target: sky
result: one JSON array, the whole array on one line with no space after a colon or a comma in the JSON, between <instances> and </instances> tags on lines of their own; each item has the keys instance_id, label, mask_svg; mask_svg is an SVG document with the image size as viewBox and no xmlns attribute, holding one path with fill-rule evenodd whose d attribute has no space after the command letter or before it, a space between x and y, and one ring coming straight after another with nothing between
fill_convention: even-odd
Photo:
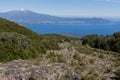
<instances>
[{"instance_id":1,"label":"sky","mask_svg":"<svg viewBox=\"0 0 120 80\"><path fill-rule=\"evenodd\" d=\"M120 0L0 0L0 12L5 12L13 10L26 9L28 9L36 12L41 13L52 15L58 16L75 17L120 17Z\"/></svg>"}]
</instances>

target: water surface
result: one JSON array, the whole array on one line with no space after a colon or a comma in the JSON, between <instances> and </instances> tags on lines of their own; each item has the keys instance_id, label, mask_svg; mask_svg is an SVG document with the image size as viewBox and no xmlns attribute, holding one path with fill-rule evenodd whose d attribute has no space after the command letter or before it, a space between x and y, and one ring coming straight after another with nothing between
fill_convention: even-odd
<instances>
[{"instance_id":1,"label":"water surface","mask_svg":"<svg viewBox=\"0 0 120 80\"><path fill-rule=\"evenodd\" d=\"M29 26L27 25L26 27L38 33L43 34L59 33L69 32L72 33L80 35L94 34L103 35L110 35L114 33L115 32L116 32L120 31L120 24L116 23L112 23L110 24L47 24L35 25Z\"/></svg>"}]
</instances>

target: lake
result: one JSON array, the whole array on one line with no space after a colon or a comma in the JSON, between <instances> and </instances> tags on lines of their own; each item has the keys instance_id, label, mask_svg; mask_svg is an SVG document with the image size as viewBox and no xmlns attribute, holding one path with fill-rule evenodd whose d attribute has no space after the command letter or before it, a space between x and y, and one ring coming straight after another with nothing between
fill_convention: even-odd
<instances>
[{"instance_id":1,"label":"lake","mask_svg":"<svg viewBox=\"0 0 120 80\"><path fill-rule=\"evenodd\" d=\"M114 33L115 32L116 32L120 31L120 24L116 23L113 23L109 24L45 24L37 25L27 26L29 25L25 26L35 32L42 34L46 34L57 33L67 33L65 32L69 33L69 32L74 34L81 35L93 34L104 35L110 35Z\"/></svg>"}]
</instances>

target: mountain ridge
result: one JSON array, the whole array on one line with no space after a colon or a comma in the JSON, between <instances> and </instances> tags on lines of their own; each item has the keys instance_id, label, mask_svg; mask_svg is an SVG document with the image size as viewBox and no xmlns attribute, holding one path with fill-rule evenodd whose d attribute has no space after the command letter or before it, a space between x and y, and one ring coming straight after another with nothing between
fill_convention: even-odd
<instances>
[{"instance_id":1,"label":"mountain ridge","mask_svg":"<svg viewBox=\"0 0 120 80\"><path fill-rule=\"evenodd\" d=\"M71 18L61 17L44 14L42 14L29 10L12 10L14 11L3 12L5 13L0 13L0 17L2 17L9 20L13 21L19 24L23 24L22 25L26 24L30 25L28 24L34 24L32 25L39 24L37 25L42 24L73 24L71 23L76 24L99 24L110 23L110 21L106 19L93 17L94 18Z\"/></svg>"}]
</instances>

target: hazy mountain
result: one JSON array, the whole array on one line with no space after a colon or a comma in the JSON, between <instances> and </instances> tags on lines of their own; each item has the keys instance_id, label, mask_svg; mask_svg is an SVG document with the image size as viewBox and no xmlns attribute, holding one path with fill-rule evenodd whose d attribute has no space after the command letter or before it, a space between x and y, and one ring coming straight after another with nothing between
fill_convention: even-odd
<instances>
[{"instance_id":1,"label":"hazy mountain","mask_svg":"<svg viewBox=\"0 0 120 80\"><path fill-rule=\"evenodd\" d=\"M2 13L0 13L0 17L2 17L9 20L19 23L19 24L28 25L35 24L33 25L46 24L71 24L69 23L84 24L84 23L87 24L85 23L92 24L96 24L107 23L111 22L109 20L101 18L68 18L53 16L44 14L40 14L32 11L30 10L15 10L11 11Z\"/></svg>"},{"instance_id":2,"label":"hazy mountain","mask_svg":"<svg viewBox=\"0 0 120 80\"><path fill-rule=\"evenodd\" d=\"M84 35L80 35L69 32L64 32L62 33L57 33L60 35L70 37L76 38L80 38Z\"/></svg>"}]
</instances>

